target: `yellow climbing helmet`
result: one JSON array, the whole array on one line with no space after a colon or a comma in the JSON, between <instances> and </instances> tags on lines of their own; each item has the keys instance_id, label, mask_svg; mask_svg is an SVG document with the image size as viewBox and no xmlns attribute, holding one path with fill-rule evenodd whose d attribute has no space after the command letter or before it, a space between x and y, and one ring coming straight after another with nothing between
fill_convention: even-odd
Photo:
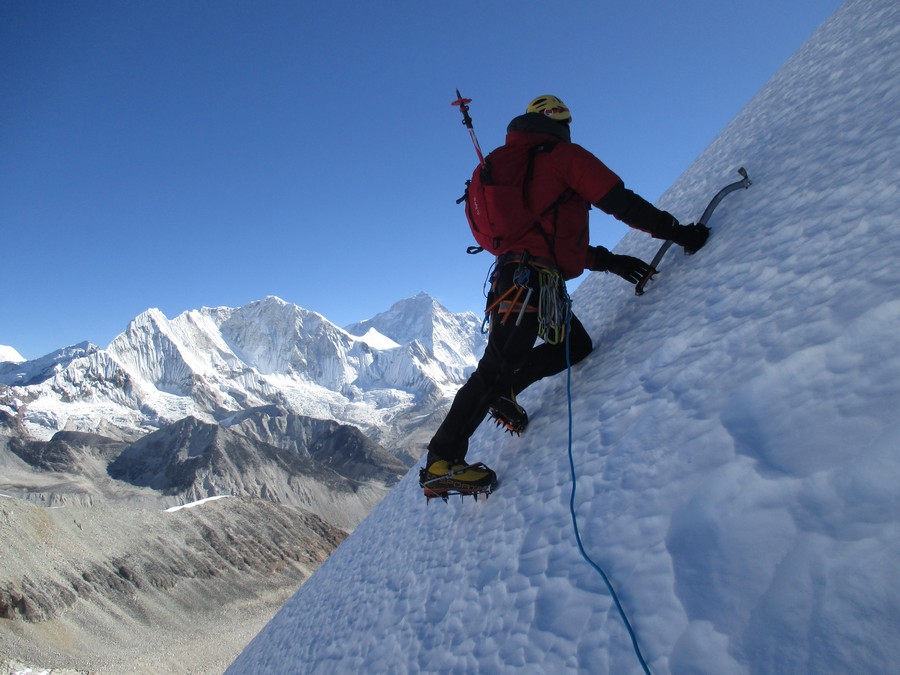
<instances>
[{"instance_id":1,"label":"yellow climbing helmet","mask_svg":"<svg viewBox=\"0 0 900 675\"><path fill-rule=\"evenodd\" d=\"M536 98L527 106L526 113L540 113L556 121L568 124L573 119L568 108L558 97L551 95L544 95Z\"/></svg>"}]
</instances>

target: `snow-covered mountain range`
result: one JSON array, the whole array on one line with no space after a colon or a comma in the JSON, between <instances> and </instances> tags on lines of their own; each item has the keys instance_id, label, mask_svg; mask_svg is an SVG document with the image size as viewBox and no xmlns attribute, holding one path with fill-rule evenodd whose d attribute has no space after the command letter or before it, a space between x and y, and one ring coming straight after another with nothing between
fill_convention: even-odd
<instances>
[{"instance_id":1,"label":"snow-covered mountain range","mask_svg":"<svg viewBox=\"0 0 900 675\"><path fill-rule=\"evenodd\" d=\"M638 298L613 275L591 274L573 295L576 312L594 339L595 352L570 373L538 383L520 398L532 418L525 436L505 439L486 424L474 436L467 459L487 462L500 476L499 489L487 500L426 504L414 468L296 594L226 672L232 675L297 671L308 673L532 673L749 675L895 673L900 662L898 564L900 557L900 271L900 188L900 4L893 0L849 0L822 25L660 199L659 205L685 220L698 217L714 193L745 165L754 186L727 197L713 215L708 246L691 258L671 250L645 296ZM579 554L573 517L590 559L606 571L637 636L634 644L602 576ZM649 259L658 245L643 234L630 233L615 250Z\"/></svg>"},{"instance_id":2,"label":"snow-covered mountain range","mask_svg":"<svg viewBox=\"0 0 900 675\"><path fill-rule=\"evenodd\" d=\"M387 312L344 330L318 314L272 296L239 308L218 307L188 311L170 320L155 308L140 314L105 350L88 343L71 346L32 361L23 361L14 350L5 350L0 369L0 410L15 419L20 429L34 439L47 440L60 430L92 432L128 441L189 416L210 422L226 422L234 413L275 404L289 413L353 424L400 455L416 455L414 423L430 417L462 383L484 349L479 320L474 314L452 314L425 293L398 303Z\"/></svg>"}]
</instances>

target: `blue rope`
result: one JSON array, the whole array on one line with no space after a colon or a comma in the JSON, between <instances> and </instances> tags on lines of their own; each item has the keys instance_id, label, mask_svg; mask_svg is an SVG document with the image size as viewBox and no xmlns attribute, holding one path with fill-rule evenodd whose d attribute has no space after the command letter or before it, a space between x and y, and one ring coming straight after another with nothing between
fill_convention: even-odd
<instances>
[{"instance_id":1,"label":"blue rope","mask_svg":"<svg viewBox=\"0 0 900 675\"><path fill-rule=\"evenodd\" d=\"M600 575L609 591L617 609L630 636L635 653L645 674L651 675L649 668L643 656L635 633L609 578L602 568L590 558L583 545L578 526L575 509L576 479L576 474L573 456L573 420L571 382L571 361L569 343L571 320L571 306L566 319L565 347L567 370L568 424L568 456L572 479L572 487L570 501L570 510L575 536L580 553L586 562Z\"/></svg>"}]
</instances>

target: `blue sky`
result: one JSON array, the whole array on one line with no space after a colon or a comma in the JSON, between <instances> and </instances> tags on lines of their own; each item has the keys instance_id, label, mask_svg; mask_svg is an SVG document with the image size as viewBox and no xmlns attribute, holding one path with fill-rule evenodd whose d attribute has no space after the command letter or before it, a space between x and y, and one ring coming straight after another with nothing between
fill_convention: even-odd
<instances>
[{"instance_id":1,"label":"blue sky","mask_svg":"<svg viewBox=\"0 0 900 675\"><path fill-rule=\"evenodd\" d=\"M367 318L404 298L426 290L453 311L480 310L488 255L466 256L470 238L461 206L454 204L477 159L457 110L449 105L456 87L473 100L471 112L484 151L502 143L506 125L534 96L554 92L573 112L573 139L595 153L641 195L655 201L840 2L833 0L762 0L748 4L689 0L677 3L521 2L258 2L166 0L152 2L0 0L0 258L4 281L0 299L0 341L30 359L85 339L104 347L140 312L155 306L170 317L203 306L239 306L272 294L322 314L341 326ZM592 217L592 243L613 247L628 228L595 210ZM699 213L674 214L687 222Z\"/></svg>"}]
</instances>

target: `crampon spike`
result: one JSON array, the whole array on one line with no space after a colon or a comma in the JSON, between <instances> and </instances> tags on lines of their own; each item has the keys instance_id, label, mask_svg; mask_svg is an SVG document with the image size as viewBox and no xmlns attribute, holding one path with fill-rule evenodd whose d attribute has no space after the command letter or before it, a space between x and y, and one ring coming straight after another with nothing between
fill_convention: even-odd
<instances>
[{"instance_id":1,"label":"crampon spike","mask_svg":"<svg viewBox=\"0 0 900 675\"><path fill-rule=\"evenodd\" d=\"M435 491L425 488L423 491L427 504L433 499L440 498L446 503L448 502L448 495L446 491L440 491L442 492Z\"/></svg>"},{"instance_id":2,"label":"crampon spike","mask_svg":"<svg viewBox=\"0 0 900 675\"><path fill-rule=\"evenodd\" d=\"M517 436L521 436L524 432L524 427L516 424L508 420L503 416L498 414L494 411L490 411L490 415L494 421L496 427L502 428L510 433L510 435Z\"/></svg>"},{"instance_id":3,"label":"crampon spike","mask_svg":"<svg viewBox=\"0 0 900 675\"><path fill-rule=\"evenodd\" d=\"M423 488L423 493L426 498L426 503L430 503L432 499L442 499L445 503L449 503L449 497L459 495L462 503L466 496L472 496L477 503L479 496L484 496L485 500L488 498L492 491L492 486L485 486L485 487L470 491L450 490L432 490L428 488Z\"/></svg>"}]
</instances>

